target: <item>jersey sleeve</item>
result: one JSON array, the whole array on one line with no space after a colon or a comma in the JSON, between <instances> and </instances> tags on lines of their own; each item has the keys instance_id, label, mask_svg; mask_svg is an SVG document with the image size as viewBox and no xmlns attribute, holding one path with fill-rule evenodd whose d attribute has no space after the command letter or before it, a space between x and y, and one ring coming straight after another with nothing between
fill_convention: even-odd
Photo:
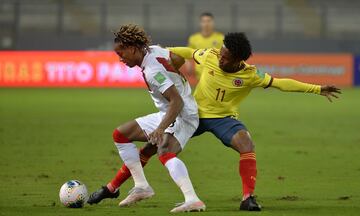
<instances>
[{"instance_id":1,"label":"jersey sleeve","mask_svg":"<svg viewBox=\"0 0 360 216\"><path fill-rule=\"evenodd\" d=\"M277 88L282 91L293 92L300 92L309 93L320 94L321 92L321 86L307 83L304 83L296 80L284 78L274 78L272 85L272 87Z\"/></svg>"},{"instance_id":2,"label":"jersey sleeve","mask_svg":"<svg viewBox=\"0 0 360 216\"><path fill-rule=\"evenodd\" d=\"M206 52L210 49L199 49L195 50L191 48L187 47L168 47L167 49L171 51L173 53L180 56L185 59L190 59L192 58L195 62L197 64L203 64L205 57Z\"/></svg>"},{"instance_id":3,"label":"jersey sleeve","mask_svg":"<svg viewBox=\"0 0 360 216\"><path fill-rule=\"evenodd\" d=\"M265 73L261 71L255 67L252 69L255 70L254 73L253 78L251 84L251 86L255 88L256 87L261 87L266 88L270 87L273 81L273 77L272 77L267 73Z\"/></svg>"},{"instance_id":4,"label":"jersey sleeve","mask_svg":"<svg viewBox=\"0 0 360 216\"><path fill-rule=\"evenodd\" d=\"M195 62L195 63L199 64L203 64L205 61L206 52L210 49L198 49L194 51L193 54L193 58Z\"/></svg>"},{"instance_id":5,"label":"jersey sleeve","mask_svg":"<svg viewBox=\"0 0 360 216\"><path fill-rule=\"evenodd\" d=\"M151 90L154 90L154 88L156 89L163 94L164 92L174 84L170 78L168 77L167 72L161 69L152 69L151 71L147 72L145 76L147 84L151 86Z\"/></svg>"},{"instance_id":6,"label":"jersey sleeve","mask_svg":"<svg viewBox=\"0 0 360 216\"><path fill-rule=\"evenodd\" d=\"M179 56L180 56L185 59L191 59L193 57L193 53L196 51L194 49L187 47L167 47L168 50L173 53Z\"/></svg>"}]
</instances>

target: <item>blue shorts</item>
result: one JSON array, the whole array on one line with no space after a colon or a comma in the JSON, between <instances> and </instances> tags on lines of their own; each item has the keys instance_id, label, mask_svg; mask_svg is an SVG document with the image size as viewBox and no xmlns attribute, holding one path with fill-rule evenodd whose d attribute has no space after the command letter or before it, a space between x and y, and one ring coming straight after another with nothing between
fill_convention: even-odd
<instances>
[{"instance_id":1,"label":"blue shorts","mask_svg":"<svg viewBox=\"0 0 360 216\"><path fill-rule=\"evenodd\" d=\"M205 132L210 132L214 134L217 138L221 140L223 144L230 148L231 144L231 140L233 136L234 135L240 130L247 130L246 126L240 121L235 119L231 117L227 117L223 118L200 118L199 126L198 127L193 136L197 136L202 134Z\"/></svg>"}]
</instances>

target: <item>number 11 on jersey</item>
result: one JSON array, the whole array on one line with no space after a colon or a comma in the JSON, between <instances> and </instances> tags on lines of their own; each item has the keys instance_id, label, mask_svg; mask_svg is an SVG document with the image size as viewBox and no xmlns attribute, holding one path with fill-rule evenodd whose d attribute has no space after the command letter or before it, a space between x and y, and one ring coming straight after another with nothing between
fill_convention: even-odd
<instances>
[{"instance_id":1,"label":"number 11 on jersey","mask_svg":"<svg viewBox=\"0 0 360 216\"><path fill-rule=\"evenodd\" d=\"M225 94L225 90L221 90L221 88L216 89L217 91L217 93L216 100L220 100L222 102L224 99Z\"/></svg>"}]
</instances>

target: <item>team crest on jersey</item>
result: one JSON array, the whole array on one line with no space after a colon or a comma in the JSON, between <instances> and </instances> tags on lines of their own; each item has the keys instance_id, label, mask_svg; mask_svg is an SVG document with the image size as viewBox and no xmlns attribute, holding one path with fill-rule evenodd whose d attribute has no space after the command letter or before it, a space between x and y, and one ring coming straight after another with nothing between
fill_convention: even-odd
<instances>
[{"instance_id":1,"label":"team crest on jersey","mask_svg":"<svg viewBox=\"0 0 360 216\"><path fill-rule=\"evenodd\" d=\"M238 87L242 86L243 82L243 80L239 78L235 78L233 81L233 85L236 87Z\"/></svg>"}]
</instances>

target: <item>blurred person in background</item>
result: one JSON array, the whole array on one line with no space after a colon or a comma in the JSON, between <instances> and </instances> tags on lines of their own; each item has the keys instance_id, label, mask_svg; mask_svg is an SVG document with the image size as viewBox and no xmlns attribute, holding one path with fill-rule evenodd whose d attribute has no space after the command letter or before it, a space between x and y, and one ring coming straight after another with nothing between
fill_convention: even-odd
<instances>
[{"instance_id":1,"label":"blurred person in background","mask_svg":"<svg viewBox=\"0 0 360 216\"><path fill-rule=\"evenodd\" d=\"M220 49L223 43L224 36L222 33L215 31L215 25L213 13L205 12L200 15L200 32L195 33L190 36L188 40L188 47L193 48L191 49L196 49L215 48ZM195 74L198 80L200 78L201 66L197 64L195 64Z\"/></svg>"}]
</instances>

